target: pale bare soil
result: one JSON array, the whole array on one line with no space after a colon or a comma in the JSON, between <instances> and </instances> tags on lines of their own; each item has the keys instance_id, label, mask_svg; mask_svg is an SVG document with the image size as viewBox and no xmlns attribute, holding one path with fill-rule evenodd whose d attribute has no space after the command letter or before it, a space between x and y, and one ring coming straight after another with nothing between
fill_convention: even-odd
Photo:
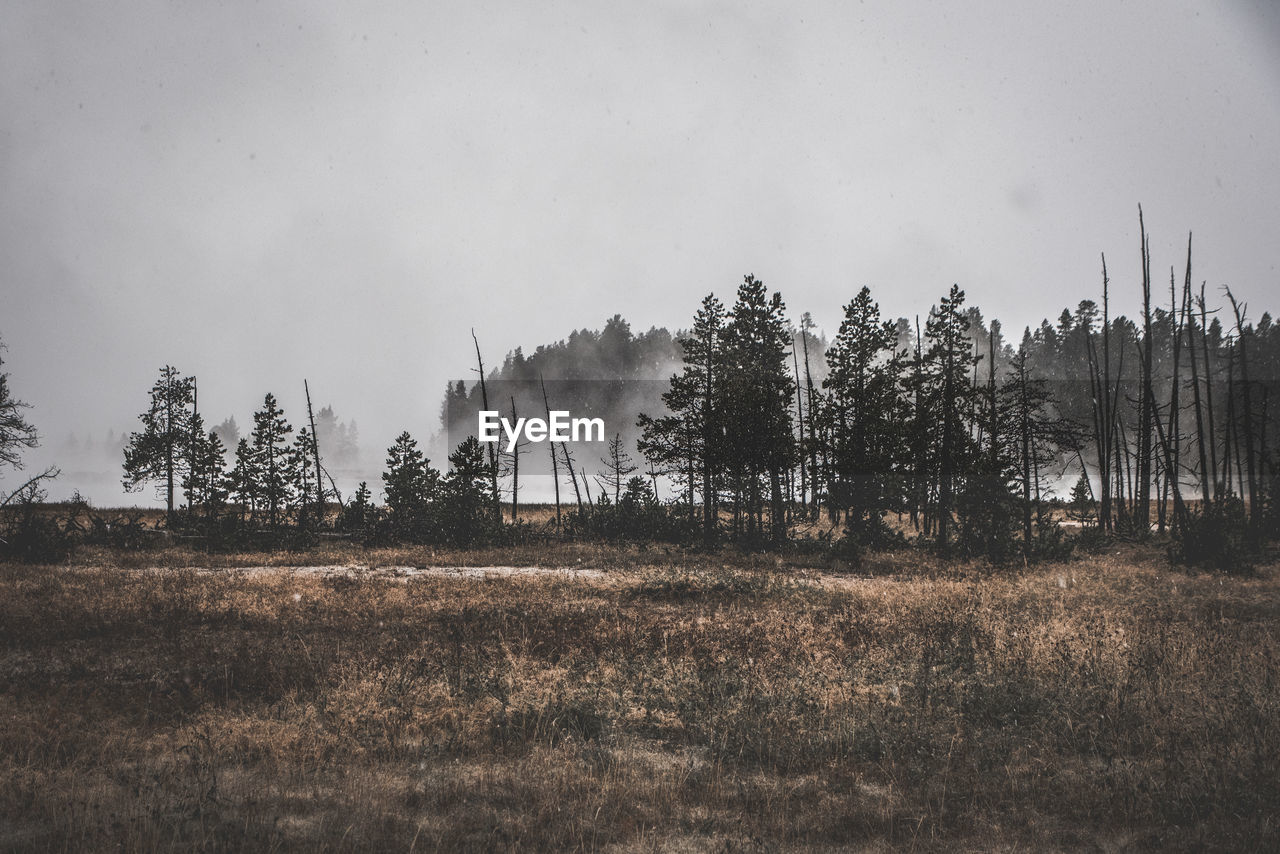
<instances>
[{"instance_id":1,"label":"pale bare soil","mask_svg":"<svg viewBox=\"0 0 1280 854\"><path fill-rule=\"evenodd\" d=\"M462 552L332 546L318 551L209 557L177 548L127 555L87 550L68 568L0 566L0 850L413 850L788 851L863 850L1263 850L1280 848L1280 585L1274 564L1247 578L1172 573L1158 552L1130 549L1025 571L946 563L914 551L873 557L855 569L818 558L572 546Z\"/></svg>"}]
</instances>

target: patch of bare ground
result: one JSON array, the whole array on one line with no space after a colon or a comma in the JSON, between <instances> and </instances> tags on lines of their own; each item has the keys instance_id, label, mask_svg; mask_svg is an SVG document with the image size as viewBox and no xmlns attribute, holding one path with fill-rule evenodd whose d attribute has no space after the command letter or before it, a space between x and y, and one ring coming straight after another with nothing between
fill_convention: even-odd
<instances>
[{"instance_id":1,"label":"patch of bare ground","mask_svg":"<svg viewBox=\"0 0 1280 854\"><path fill-rule=\"evenodd\" d=\"M100 551L72 570L0 564L0 849L769 851L1264 850L1280 848L1280 636L1280 589L1274 564L1247 578L1172 573L1157 553L1131 548L1053 566L1001 571L904 552L841 568L819 559L598 547L467 553L421 550L205 558L176 550L122 558Z\"/></svg>"}]
</instances>

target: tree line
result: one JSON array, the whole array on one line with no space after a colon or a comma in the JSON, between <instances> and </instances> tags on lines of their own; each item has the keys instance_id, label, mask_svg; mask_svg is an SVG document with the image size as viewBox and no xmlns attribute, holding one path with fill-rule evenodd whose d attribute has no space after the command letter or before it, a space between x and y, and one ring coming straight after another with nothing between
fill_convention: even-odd
<instances>
[{"instance_id":1,"label":"tree line","mask_svg":"<svg viewBox=\"0 0 1280 854\"><path fill-rule=\"evenodd\" d=\"M1143 538L1168 531L1187 560L1253 551L1276 532L1276 443L1272 399L1280 366L1280 334L1268 313L1251 323L1246 307L1224 288L1226 308L1211 306L1204 282L1194 287L1190 240L1184 270L1171 270L1167 296L1158 300L1145 230L1140 245L1142 313L1137 322L1112 312L1113 289L1105 255L1100 259L1101 302L1088 299L1024 334L1015 348L954 285L921 319L888 321L865 286L846 304L834 339L818 337L808 313L794 326L781 295L747 274L729 306L710 293L674 346L680 362L661 396L665 412L638 416L635 464L620 433L611 443L595 485L566 448L549 450L556 491L556 531L569 535L613 534L781 545L802 522L841 528L844 549L875 547L913 536L945 551L1029 559L1063 550L1060 487L1074 478L1069 513L1094 535ZM308 424L295 433L270 394L254 417L253 431L230 451L199 419L195 380L165 367L125 454L126 486L159 481L172 517L179 488L189 514L234 514L243 524L313 526L326 523L324 507L338 496L324 467L308 395ZM388 451L383 479L385 506L377 508L365 483L336 519L398 539L469 542L501 532L503 493L516 522L522 447L506 455L469 440L455 446L445 475L435 469L406 432ZM583 332L526 360L518 351L487 375L476 344L479 382L447 388L445 422L467 429L460 412L488 406L498 378L536 381L549 410L541 363L583 347L610 354L620 372L649 360L668 364L668 336L654 329L637 339L618 316L599 334ZM560 487L568 474L570 510L562 519ZM581 378L568 392L598 388ZM674 497L661 503L660 478Z\"/></svg>"},{"instance_id":2,"label":"tree line","mask_svg":"<svg viewBox=\"0 0 1280 854\"><path fill-rule=\"evenodd\" d=\"M1086 299L1023 334L1016 347L953 285L921 318L886 320L868 287L853 294L831 341L818 333L808 312L793 324L780 293L747 274L728 305L709 293L683 333L652 330L637 337L617 315L598 333L582 331L527 358L518 350L487 374L476 340L477 383L448 385L443 425L469 432L477 406L541 415L552 408L543 371L561 366L555 409L576 401L635 417L638 393L599 375L607 366L628 382L674 364L675 371L643 405L632 436L616 433L592 478L566 446L551 446L548 456L555 490L554 534L779 545L794 537L829 536L850 552L912 538L945 551L1031 559L1064 550L1062 486L1073 482L1065 514L1090 537L1170 535L1175 557L1194 562L1238 563L1277 535L1276 395L1280 373L1280 331L1268 313L1255 320L1227 287L1214 296L1193 275L1191 238L1184 264L1170 268L1167 292L1153 275L1148 236L1139 210L1140 316L1134 321L1112 310L1114 290L1106 256L1100 257L1100 300ZM471 437L442 449L449 466L437 471L407 431L387 450L380 507L366 483L344 500L326 466L354 454L355 425L339 425L330 406L314 412L308 385L306 421L297 431L269 393L244 437L231 419L207 430L199 408L197 380L167 365L151 389L149 405L124 445L124 485L158 485L170 526L212 531L340 530L370 539L468 543L511 535L502 518L504 496L517 523L521 465L532 462L522 446L505 455ZM0 463L36 439L0 374ZM498 379L520 383L518 400Z\"/></svg>"},{"instance_id":3,"label":"tree line","mask_svg":"<svg viewBox=\"0 0 1280 854\"><path fill-rule=\"evenodd\" d=\"M815 382L808 324L790 328L781 296L748 274L730 308L708 294L680 342L684 361L663 397L668 413L642 416L640 450L680 491L688 518L699 522L704 536L782 542L792 522L824 514L843 527L848 546L872 546L902 535L886 518L898 513L916 535L940 548L1003 558L1060 549L1063 536L1049 502L1053 486L1073 472L1075 516L1102 534L1144 538L1167 530L1186 560L1235 560L1277 533L1274 395L1280 370L1280 334L1268 313L1252 324L1244 306L1225 288L1226 311L1211 307L1203 283L1193 288L1191 244L1182 275L1171 269L1167 304L1158 304L1145 227L1140 245L1142 313L1138 323L1111 313L1112 287L1104 255L1101 260L1101 304L1087 300L1009 346L994 319L988 329L956 285L919 322L885 321L869 289L863 287L845 307L839 331L822 356L823 378Z\"/></svg>"}]
</instances>

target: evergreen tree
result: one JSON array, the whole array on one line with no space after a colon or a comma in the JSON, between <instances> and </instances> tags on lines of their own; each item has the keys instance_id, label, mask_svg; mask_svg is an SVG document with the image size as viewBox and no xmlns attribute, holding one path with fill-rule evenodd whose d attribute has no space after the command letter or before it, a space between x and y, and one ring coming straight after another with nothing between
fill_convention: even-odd
<instances>
[{"instance_id":1,"label":"evergreen tree","mask_svg":"<svg viewBox=\"0 0 1280 854\"><path fill-rule=\"evenodd\" d=\"M261 476L259 462L251 447L247 438L241 438L237 444L233 466L226 477L226 489L229 497L241 507L241 519L254 516L259 508L261 493Z\"/></svg>"},{"instance_id":2,"label":"evergreen tree","mask_svg":"<svg viewBox=\"0 0 1280 854\"><path fill-rule=\"evenodd\" d=\"M291 487L291 497L297 509L297 519L299 526L304 527L312 521L319 521L323 514L323 506L315 506L317 492L316 486L323 474L316 469L312 434L307 427L302 427L297 433L287 453L287 469L292 478Z\"/></svg>"},{"instance_id":3,"label":"evergreen tree","mask_svg":"<svg viewBox=\"0 0 1280 854\"><path fill-rule=\"evenodd\" d=\"M846 307L840 330L826 354L829 374L822 384L825 390L823 420L831 445L827 489L831 506L846 513L847 534L864 543L884 532L881 517L895 502L894 470L900 455L899 402L898 383L902 360L894 350L897 335L894 323L881 321L878 307L865 286Z\"/></svg>"},{"instance_id":4,"label":"evergreen tree","mask_svg":"<svg viewBox=\"0 0 1280 854\"><path fill-rule=\"evenodd\" d=\"M721 302L711 294L704 298L695 318L691 335L680 339L684 362L682 372L671 377L668 391L663 394L663 400L674 416L655 419L642 415L639 423L642 433L640 450L653 465L666 473L675 473L688 489L688 502L692 512L695 490L701 491L704 536L709 538L714 534L718 513L717 499L724 454L724 381L726 313Z\"/></svg>"},{"instance_id":5,"label":"evergreen tree","mask_svg":"<svg viewBox=\"0 0 1280 854\"><path fill-rule=\"evenodd\" d=\"M23 416L22 411L30 405L12 397L8 384L8 374L0 370L0 465L5 465L21 469L21 453L23 449L36 447L38 443L37 431ZM0 342L0 353L5 348ZM0 367L4 360L0 357Z\"/></svg>"},{"instance_id":6,"label":"evergreen tree","mask_svg":"<svg viewBox=\"0 0 1280 854\"><path fill-rule=\"evenodd\" d=\"M376 512L372 502L372 495L367 482L361 481L351 501L342 509L339 519L339 526L345 530L361 530L367 526Z\"/></svg>"},{"instance_id":7,"label":"evergreen tree","mask_svg":"<svg viewBox=\"0 0 1280 854\"><path fill-rule=\"evenodd\" d=\"M212 430L207 433L198 432L191 446L191 463L187 476L184 480L184 488L188 496L188 505L193 511L200 505L208 515L213 515L224 506L228 497L229 482L226 470L226 449L217 431Z\"/></svg>"},{"instance_id":8,"label":"evergreen tree","mask_svg":"<svg viewBox=\"0 0 1280 854\"><path fill-rule=\"evenodd\" d=\"M763 533L764 487L769 489L770 524L769 537L779 543L787 537L782 491L782 477L796 458L796 444L791 417L791 402L794 388L789 366L790 331L784 317L784 305L780 294L767 295L763 282L748 274L739 288L725 336L723 427L727 469L732 473L735 494L745 509L749 535Z\"/></svg>"},{"instance_id":9,"label":"evergreen tree","mask_svg":"<svg viewBox=\"0 0 1280 854\"><path fill-rule=\"evenodd\" d=\"M238 445L241 436L239 428L234 417L232 415L213 428L225 448L233 448Z\"/></svg>"},{"instance_id":10,"label":"evergreen tree","mask_svg":"<svg viewBox=\"0 0 1280 854\"><path fill-rule=\"evenodd\" d=\"M256 492L266 510L268 523L274 527L280 524L283 512L290 502L296 477L293 471L288 437L293 431L272 393L265 396L262 408L254 414L254 428L252 432L252 450L255 457L255 470L258 477Z\"/></svg>"},{"instance_id":11,"label":"evergreen tree","mask_svg":"<svg viewBox=\"0 0 1280 854\"><path fill-rule=\"evenodd\" d=\"M948 544L956 494L973 462L975 450L969 428L975 394L969 376L977 361L968 334L969 322L963 311L964 292L954 284L949 293L929 315L925 335L929 345L921 360L923 407L919 413L931 441L930 461L935 480L933 508L938 542L945 550Z\"/></svg>"},{"instance_id":12,"label":"evergreen tree","mask_svg":"<svg viewBox=\"0 0 1280 854\"><path fill-rule=\"evenodd\" d=\"M388 451L386 470L382 475L385 502L393 523L399 531L411 534L421 534L430 507L437 497L440 481L439 472L430 466L428 461L408 432L401 433Z\"/></svg>"},{"instance_id":13,"label":"evergreen tree","mask_svg":"<svg viewBox=\"0 0 1280 854\"><path fill-rule=\"evenodd\" d=\"M449 456L450 470L442 485L443 515L446 536L455 544L465 546L473 543L484 534L492 518L488 510L494 501L490 471L480 444L474 436L470 436Z\"/></svg>"},{"instance_id":14,"label":"evergreen tree","mask_svg":"<svg viewBox=\"0 0 1280 854\"><path fill-rule=\"evenodd\" d=\"M1073 520L1078 521L1087 526L1095 517L1095 503L1086 472L1081 473L1072 489L1067 509L1068 516Z\"/></svg>"},{"instance_id":15,"label":"evergreen tree","mask_svg":"<svg viewBox=\"0 0 1280 854\"><path fill-rule=\"evenodd\" d=\"M126 490L135 491L145 482L158 482L164 489L167 518L172 521L174 514L175 490L188 470L194 386L194 377L184 377L173 367L165 366L150 392L150 407L138 417L143 423L143 430L130 434L124 453L124 473L123 484Z\"/></svg>"}]
</instances>

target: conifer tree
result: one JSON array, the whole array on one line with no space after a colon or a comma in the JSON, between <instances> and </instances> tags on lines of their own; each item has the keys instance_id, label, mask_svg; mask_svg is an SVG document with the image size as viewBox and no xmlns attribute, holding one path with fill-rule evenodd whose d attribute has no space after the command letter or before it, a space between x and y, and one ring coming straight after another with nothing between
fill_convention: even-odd
<instances>
[{"instance_id":1,"label":"conifer tree","mask_svg":"<svg viewBox=\"0 0 1280 854\"><path fill-rule=\"evenodd\" d=\"M190 448L191 457L189 470L183 484L188 496L188 504L193 512L198 507L203 507L207 515L213 515L223 507L228 497L228 481L226 469L226 449L217 431L212 430L207 433L197 432ZM200 422L198 414L194 421Z\"/></svg>"},{"instance_id":2,"label":"conifer tree","mask_svg":"<svg viewBox=\"0 0 1280 854\"><path fill-rule=\"evenodd\" d=\"M710 538L714 534L718 512L717 500L724 453L724 383L726 316L723 305L712 293L703 299L695 318L691 334L680 340L684 363L681 373L671 377L670 386L662 399L674 416L654 419L642 414L639 425L642 433L640 448L650 462L665 472L681 471L688 491L690 508L694 505L694 490L701 492L704 537Z\"/></svg>"},{"instance_id":3,"label":"conifer tree","mask_svg":"<svg viewBox=\"0 0 1280 854\"><path fill-rule=\"evenodd\" d=\"M831 472L827 490L833 507L845 513L846 534L866 543L881 533L881 516L893 503L893 473L900 455L898 381L902 362L894 349L897 337L894 323L881 321L878 306L865 286L845 308L840 330L826 353L828 375L822 384L825 391L823 423L830 438Z\"/></svg>"},{"instance_id":4,"label":"conifer tree","mask_svg":"<svg viewBox=\"0 0 1280 854\"><path fill-rule=\"evenodd\" d=\"M293 472L288 437L293 431L272 393L265 396L262 408L254 414L254 428L252 432L252 450L256 459L257 493L266 511L268 523L275 528L282 520L282 512L288 505L292 496L294 482L296 478Z\"/></svg>"},{"instance_id":5,"label":"conifer tree","mask_svg":"<svg viewBox=\"0 0 1280 854\"><path fill-rule=\"evenodd\" d=\"M258 510L261 492L261 478L258 460L251 447L247 438L241 438L237 443L233 465L226 478L226 487L228 496L241 507L241 519L252 518Z\"/></svg>"},{"instance_id":6,"label":"conifer tree","mask_svg":"<svg viewBox=\"0 0 1280 854\"><path fill-rule=\"evenodd\" d=\"M312 434L307 427L302 427L296 434L287 454L288 470L292 478L291 487L291 496L297 507L297 523L303 528L313 519L319 519L323 511L322 505L312 503L317 497L317 485L321 483L321 475L315 464L315 448Z\"/></svg>"},{"instance_id":7,"label":"conifer tree","mask_svg":"<svg viewBox=\"0 0 1280 854\"><path fill-rule=\"evenodd\" d=\"M965 294L957 285L953 285L949 293L931 313L926 325L926 336L929 346L923 357L923 375L926 416L932 423L933 458L936 462L936 502L937 540L943 548L947 547L957 491L974 458L974 449L968 423L974 396L969 376L977 361L968 336L969 322L962 310Z\"/></svg>"},{"instance_id":8,"label":"conifer tree","mask_svg":"<svg viewBox=\"0 0 1280 854\"><path fill-rule=\"evenodd\" d=\"M1067 510L1068 517L1087 526L1094 517L1094 511L1095 503L1087 474L1082 471L1072 489Z\"/></svg>"},{"instance_id":9,"label":"conifer tree","mask_svg":"<svg viewBox=\"0 0 1280 854\"><path fill-rule=\"evenodd\" d=\"M779 293L768 296L763 282L748 274L739 288L725 336L723 429L727 468L733 472L738 500L745 504L749 534L763 533L764 485L769 489L770 525L769 536L775 543L785 539L786 529L781 480L796 458L796 444L791 417L793 382L789 368L790 332L784 316L785 306Z\"/></svg>"},{"instance_id":10,"label":"conifer tree","mask_svg":"<svg viewBox=\"0 0 1280 854\"><path fill-rule=\"evenodd\" d=\"M430 466L428 461L413 438L406 431L401 433L387 452L386 469L382 475L384 487L384 500L394 525L403 532L420 533L424 525L429 507L436 498L440 479L439 472Z\"/></svg>"},{"instance_id":11,"label":"conifer tree","mask_svg":"<svg viewBox=\"0 0 1280 854\"><path fill-rule=\"evenodd\" d=\"M0 464L21 469L21 450L36 447L38 443L37 431L25 418L21 412L30 405L11 396L8 384L8 374L0 370ZM0 353L5 346L0 342ZM0 367L4 359L0 358Z\"/></svg>"},{"instance_id":12,"label":"conifer tree","mask_svg":"<svg viewBox=\"0 0 1280 854\"><path fill-rule=\"evenodd\" d=\"M124 453L124 472L123 485L127 491L136 491L144 482L158 482L164 490L167 520L173 521L175 506L175 489L189 469L188 455L190 446L194 377L183 377L173 366L164 366L150 393L149 409L139 416L144 429L130 434Z\"/></svg>"},{"instance_id":13,"label":"conifer tree","mask_svg":"<svg viewBox=\"0 0 1280 854\"><path fill-rule=\"evenodd\" d=\"M374 516L375 511L372 501L372 495L367 482L361 481L350 503L343 507L339 516L339 526L347 530L359 530L364 528Z\"/></svg>"},{"instance_id":14,"label":"conifer tree","mask_svg":"<svg viewBox=\"0 0 1280 854\"><path fill-rule=\"evenodd\" d=\"M443 513L446 534L457 545L469 545L484 533L489 515L487 511L494 501L490 472L480 445L475 436L470 436L460 444L449 457L450 470L442 485Z\"/></svg>"}]
</instances>

